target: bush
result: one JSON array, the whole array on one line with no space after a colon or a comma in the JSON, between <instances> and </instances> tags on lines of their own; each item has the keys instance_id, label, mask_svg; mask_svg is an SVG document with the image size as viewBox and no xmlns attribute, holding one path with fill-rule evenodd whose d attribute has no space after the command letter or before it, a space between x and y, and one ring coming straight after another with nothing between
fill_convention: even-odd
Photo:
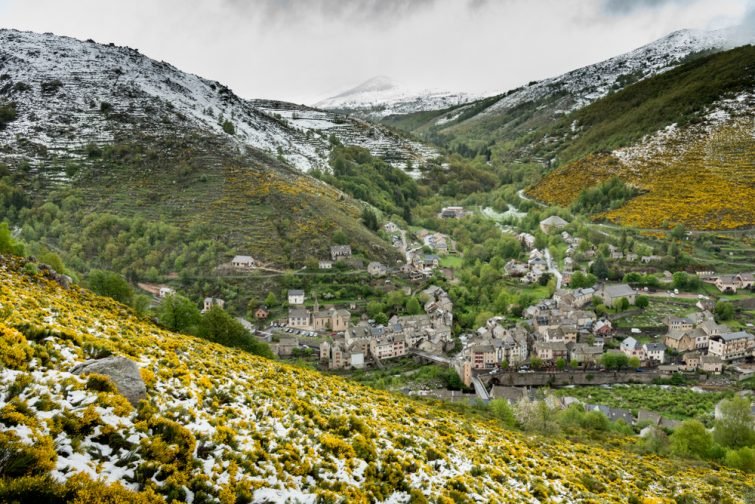
<instances>
[{"instance_id":1,"label":"bush","mask_svg":"<svg viewBox=\"0 0 755 504\"><path fill-rule=\"evenodd\" d=\"M109 297L124 304L130 304L133 297L133 290L126 280L122 276L112 272L96 269L91 271L87 279L87 283L92 291L100 295Z\"/></svg>"},{"instance_id":2,"label":"bush","mask_svg":"<svg viewBox=\"0 0 755 504\"><path fill-rule=\"evenodd\" d=\"M17 119L17 112L15 103L9 102L0 102L0 130L2 130L11 122Z\"/></svg>"}]
</instances>

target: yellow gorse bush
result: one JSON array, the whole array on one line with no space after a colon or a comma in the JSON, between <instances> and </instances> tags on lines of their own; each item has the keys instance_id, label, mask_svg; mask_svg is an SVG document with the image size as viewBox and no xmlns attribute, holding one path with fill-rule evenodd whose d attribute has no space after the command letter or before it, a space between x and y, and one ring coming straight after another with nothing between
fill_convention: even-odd
<instances>
[{"instance_id":1,"label":"yellow gorse bush","mask_svg":"<svg viewBox=\"0 0 755 504\"><path fill-rule=\"evenodd\" d=\"M0 425L0 444L31 452L31 465L16 476L0 479L0 495L19 495L46 487L70 500L97 502L101 494L118 503L135 491L133 501L204 499L224 502L300 500L306 502L371 502L391 499L404 502L540 502L627 502L628 497L661 501L686 493L705 503L719 498L740 503L753 484L740 473L654 457L645 458L625 451L511 432L494 421L479 420L444 408L440 403L417 402L396 394L364 388L346 380L268 360L187 336L170 333L134 316L126 307L77 288L65 290L46 278L22 274L22 259L0 259L0 303L4 341L0 391L14 390L14 401L2 398ZM148 398L135 409L121 404L104 379L70 375L70 368L84 360L87 344L137 361L148 384Z\"/></svg>"}]
</instances>

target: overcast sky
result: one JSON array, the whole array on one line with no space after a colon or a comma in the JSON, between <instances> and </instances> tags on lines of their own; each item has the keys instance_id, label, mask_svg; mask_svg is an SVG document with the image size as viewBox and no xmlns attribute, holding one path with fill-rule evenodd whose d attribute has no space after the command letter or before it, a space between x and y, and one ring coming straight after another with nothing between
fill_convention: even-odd
<instances>
[{"instance_id":1,"label":"overcast sky","mask_svg":"<svg viewBox=\"0 0 755 504\"><path fill-rule=\"evenodd\" d=\"M133 47L150 57L171 63L179 68L227 84L243 98L276 98L307 104L338 93L376 75L385 75L410 88L479 92L507 90L532 80L549 77L617 55L683 28L713 29L740 24L755 11L754 0L0 0L0 26L65 35Z\"/></svg>"}]
</instances>

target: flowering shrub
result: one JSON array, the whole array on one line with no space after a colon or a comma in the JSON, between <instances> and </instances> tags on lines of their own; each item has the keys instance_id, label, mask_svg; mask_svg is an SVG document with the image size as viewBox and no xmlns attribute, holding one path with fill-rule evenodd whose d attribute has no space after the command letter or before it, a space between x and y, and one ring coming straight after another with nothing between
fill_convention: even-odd
<instances>
[{"instance_id":1,"label":"flowering shrub","mask_svg":"<svg viewBox=\"0 0 755 504\"><path fill-rule=\"evenodd\" d=\"M0 474L0 501L63 501L98 502L150 502L192 499L196 502L298 501L305 502L533 502L533 498L558 502L626 502L627 496L665 503L684 493L692 495L700 502L713 502L712 492L720 492L720 501L741 502L749 484L736 470L716 469L658 457L642 457L631 452L512 432L493 422L383 391L372 390L339 378L261 358L196 338L166 332L138 318L113 301L75 288L66 291L47 279L19 274L25 263L19 259L0 259L0 307L6 315L2 322L6 334L13 334L14 345L2 347L4 359L12 346L28 341L21 366L0 369L0 446L21 454L28 463ZM136 408L126 405L101 377L71 375L70 370L87 357L85 347L135 360L148 384L148 397Z\"/></svg>"}]
</instances>

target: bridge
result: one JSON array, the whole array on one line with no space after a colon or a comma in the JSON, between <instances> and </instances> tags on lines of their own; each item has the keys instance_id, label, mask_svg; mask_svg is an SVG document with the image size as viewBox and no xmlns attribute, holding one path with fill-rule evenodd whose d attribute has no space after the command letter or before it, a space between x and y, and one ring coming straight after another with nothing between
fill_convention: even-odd
<instances>
[{"instance_id":1,"label":"bridge","mask_svg":"<svg viewBox=\"0 0 755 504\"><path fill-rule=\"evenodd\" d=\"M440 355L434 354L417 349L411 349L409 352L410 354L438 364L443 365L450 367L451 365L451 359Z\"/></svg>"}]
</instances>

